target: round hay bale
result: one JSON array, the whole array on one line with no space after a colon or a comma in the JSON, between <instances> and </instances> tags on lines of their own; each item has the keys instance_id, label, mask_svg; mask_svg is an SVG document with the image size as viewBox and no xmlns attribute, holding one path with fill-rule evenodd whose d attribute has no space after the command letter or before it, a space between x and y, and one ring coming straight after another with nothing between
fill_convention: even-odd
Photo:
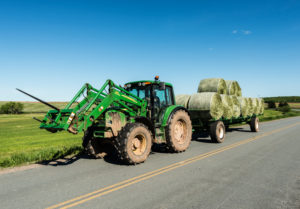
<instances>
[{"instance_id":1,"label":"round hay bale","mask_svg":"<svg viewBox=\"0 0 300 209\"><path fill-rule=\"evenodd\" d=\"M242 95L242 90L238 82L236 82L237 91L236 92L236 96L241 97Z\"/></svg>"},{"instance_id":2,"label":"round hay bale","mask_svg":"<svg viewBox=\"0 0 300 209\"><path fill-rule=\"evenodd\" d=\"M177 95L175 96L176 104L179 105L180 105L186 108L188 107L188 103L190 99L191 95L181 94L182 95Z\"/></svg>"},{"instance_id":3,"label":"round hay bale","mask_svg":"<svg viewBox=\"0 0 300 209\"><path fill-rule=\"evenodd\" d=\"M236 83L238 82L231 80L225 80L227 88L227 94L230 95L236 95L237 87Z\"/></svg>"},{"instance_id":4,"label":"round hay bale","mask_svg":"<svg viewBox=\"0 0 300 209\"><path fill-rule=\"evenodd\" d=\"M224 108L223 117L227 119L231 119L233 116L233 104L232 100L230 96L225 94L221 94L223 95L219 95L221 96L223 108Z\"/></svg>"},{"instance_id":5,"label":"round hay bale","mask_svg":"<svg viewBox=\"0 0 300 209\"><path fill-rule=\"evenodd\" d=\"M264 106L265 108L264 100L261 98L259 98L259 108L260 106L259 110L259 114L263 114L264 112Z\"/></svg>"},{"instance_id":6,"label":"round hay bale","mask_svg":"<svg viewBox=\"0 0 300 209\"><path fill-rule=\"evenodd\" d=\"M250 115L249 112L249 107L248 98L242 97L238 97L239 102L241 111L241 116L246 117Z\"/></svg>"},{"instance_id":7,"label":"round hay bale","mask_svg":"<svg viewBox=\"0 0 300 209\"><path fill-rule=\"evenodd\" d=\"M253 114L258 115L260 111L259 101L258 98L251 98L253 103Z\"/></svg>"},{"instance_id":8,"label":"round hay bale","mask_svg":"<svg viewBox=\"0 0 300 209\"><path fill-rule=\"evenodd\" d=\"M217 120L221 118L224 112L222 102L221 96L217 93L213 92L202 92L204 93L199 93L193 94L190 98L188 105L188 109L199 113L198 116L202 119L215 119Z\"/></svg>"},{"instance_id":9,"label":"round hay bale","mask_svg":"<svg viewBox=\"0 0 300 209\"><path fill-rule=\"evenodd\" d=\"M248 102L248 116L252 116L254 113L254 111L253 102L251 98L247 98Z\"/></svg>"},{"instance_id":10,"label":"round hay bale","mask_svg":"<svg viewBox=\"0 0 300 209\"><path fill-rule=\"evenodd\" d=\"M233 95L230 96L233 104L233 117L236 118L240 117L241 113L241 109L239 100L238 100L237 96Z\"/></svg>"},{"instance_id":11,"label":"round hay bale","mask_svg":"<svg viewBox=\"0 0 300 209\"><path fill-rule=\"evenodd\" d=\"M221 78L210 78L208 79L204 79L200 81L198 88L198 93L205 92L216 92L220 94L227 94L227 89L226 82Z\"/></svg>"}]
</instances>

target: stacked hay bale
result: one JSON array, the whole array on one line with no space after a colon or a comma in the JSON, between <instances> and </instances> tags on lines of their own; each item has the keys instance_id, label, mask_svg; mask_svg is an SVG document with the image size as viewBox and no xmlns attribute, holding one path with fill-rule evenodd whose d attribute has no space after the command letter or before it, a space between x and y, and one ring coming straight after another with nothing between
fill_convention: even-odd
<instances>
[{"instance_id":1,"label":"stacked hay bale","mask_svg":"<svg viewBox=\"0 0 300 209\"><path fill-rule=\"evenodd\" d=\"M259 114L263 114L264 112L264 100L261 98L257 99L259 100Z\"/></svg>"},{"instance_id":2,"label":"stacked hay bale","mask_svg":"<svg viewBox=\"0 0 300 209\"><path fill-rule=\"evenodd\" d=\"M248 115L251 116L254 114L253 102L251 98L247 98L248 106Z\"/></svg>"},{"instance_id":3,"label":"stacked hay bale","mask_svg":"<svg viewBox=\"0 0 300 209\"><path fill-rule=\"evenodd\" d=\"M198 93L191 95L176 95L176 103L183 106L188 109L191 113L191 118L199 118L202 120L208 120L213 119L217 120L222 118L227 119L242 117L250 117L254 114L256 115L263 114L264 108L264 103L262 99L252 98L248 98L242 97L242 91L238 82L233 80L225 80L221 78L210 78L201 80L198 86Z\"/></svg>"},{"instance_id":4,"label":"stacked hay bale","mask_svg":"<svg viewBox=\"0 0 300 209\"><path fill-rule=\"evenodd\" d=\"M229 96L231 97L233 105L233 117L235 118L240 117L241 113L241 110L240 103L237 96L233 95Z\"/></svg>"},{"instance_id":5,"label":"stacked hay bale","mask_svg":"<svg viewBox=\"0 0 300 209\"><path fill-rule=\"evenodd\" d=\"M190 99L191 95L182 94L180 95L176 95L175 100L176 100L176 104L179 105L180 105L186 108L187 110L188 108L188 103Z\"/></svg>"},{"instance_id":6,"label":"stacked hay bale","mask_svg":"<svg viewBox=\"0 0 300 209\"><path fill-rule=\"evenodd\" d=\"M248 99L244 97L238 97L239 102L241 111L241 115L242 117L246 117L249 116L249 106Z\"/></svg>"},{"instance_id":7,"label":"stacked hay bale","mask_svg":"<svg viewBox=\"0 0 300 209\"><path fill-rule=\"evenodd\" d=\"M224 113L223 111L223 117L227 119L231 119L233 116L233 103L232 99L229 95L223 94L219 95L221 96Z\"/></svg>"},{"instance_id":8,"label":"stacked hay bale","mask_svg":"<svg viewBox=\"0 0 300 209\"><path fill-rule=\"evenodd\" d=\"M224 110L221 97L218 93L214 92L203 92L201 93L197 93L192 95L188 103L188 110L192 112L192 117L198 117L205 120L214 119L218 120L219 119L223 116Z\"/></svg>"},{"instance_id":9,"label":"stacked hay bale","mask_svg":"<svg viewBox=\"0 0 300 209\"><path fill-rule=\"evenodd\" d=\"M198 93L205 92L216 92L220 94L227 94L227 88L225 80L221 78L211 78L207 79L204 79L200 81L198 88Z\"/></svg>"},{"instance_id":10,"label":"stacked hay bale","mask_svg":"<svg viewBox=\"0 0 300 209\"><path fill-rule=\"evenodd\" d=\"M258 98L250 98L252 99L253 107L253 114L258 115L260 111L259 101Z\"/></svg>"}]
</instances>

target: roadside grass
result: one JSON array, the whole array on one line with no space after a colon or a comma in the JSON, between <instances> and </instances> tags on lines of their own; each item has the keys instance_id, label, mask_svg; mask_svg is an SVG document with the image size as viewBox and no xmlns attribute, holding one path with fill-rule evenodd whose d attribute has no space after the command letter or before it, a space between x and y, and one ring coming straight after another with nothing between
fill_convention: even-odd
<instances>
[{"instance_id":1,"label":"roadside grass","mask_svg":"<svg viewBox=\"0 0 300 209\"><path fill-rule=\"evenodd\" d=\"M77 154L82 151L81 142L82 134L75 135L65 132L55 133L55 134L39 129L39 123L32 119L32 117L43 118L44 114L31 114L9 115L2 114L0 117L0 167L10 167L30 163L41 162L41 161L57 159L72 154Z\"/></svg>"},{"instance_id":2,"label":"roadside grass","mask_svg":"<svg viewBox=\"0 0 300 209\"><path fill-rule=\"evenodd\" d=\"M265 115L259 116L260 121L267 121L279 119L284 118L291 117L300 116L300 112L298 111L292 111L285 113L278 111L277 111L273 109L265 109L264 114Z\"/></svg>"}]
</instances>

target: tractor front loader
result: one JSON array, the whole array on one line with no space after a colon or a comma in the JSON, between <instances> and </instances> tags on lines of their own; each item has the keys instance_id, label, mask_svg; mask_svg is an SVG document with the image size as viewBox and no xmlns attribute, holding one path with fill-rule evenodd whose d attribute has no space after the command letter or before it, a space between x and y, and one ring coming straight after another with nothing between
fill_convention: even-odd
<instances>
[{"instance_id":1,"label":"tractor front loader","mask_svg":"<svg viewBox=\"0 0 300 209\"><path fill-rule=\"evenodd\" d=\"M173 88L171 84L159 81L157 76L154 81L138 81L127 83L124 88L115 84L112 80L107 80L103 86L98 90L94 88L89 84L85 84L68 104L64 109L60 109L21 90L17 90L51 107L53 109L48 111L43 120L39 120L41 129L45 129L53 133L65 130L73 134L84 132L83 141L83 146L89 155L96 157L102 157L105 153L105 144L112 144L117 151L119 159L128 164L137 164L145 161L149 155L153 143L165 143L171 152L181 152L186 150L190 144L192 132L192 126L188 111L182 106L175 105Z\"/></svg>"}]
</instances>

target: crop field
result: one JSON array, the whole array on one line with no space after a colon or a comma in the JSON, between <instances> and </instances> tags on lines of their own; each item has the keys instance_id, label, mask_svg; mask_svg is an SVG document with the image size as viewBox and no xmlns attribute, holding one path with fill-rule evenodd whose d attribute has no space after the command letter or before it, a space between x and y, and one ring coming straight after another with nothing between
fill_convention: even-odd
<instances>
[{"instance_id":1,"label":"crop field","mask_svg":"<svg viewBox=\"0 0 300 209\"><path fill-rule=\"evenodd\" d=\"M69 154L74 154L78 153L82 150L81 145L81 139L82 135L73 135L67 132L55 133L51 133L45 130L39 129L39 122L32 119L32 117L43 118L44 114L32 114L10 115L0 114L0 167L8 167L29 162L39 162L39 161L55 159L65 156Z\"/></svg>"},{"instance_id":2,"label":"crop field","mask_svg":"<svg viewBox=\"0 0 300 209\"><path fill-rule=\"evenodd\" d=\"M289 103L290 107L293 109L300 109L300 103Z\"/></svg>"}]
</instances>

